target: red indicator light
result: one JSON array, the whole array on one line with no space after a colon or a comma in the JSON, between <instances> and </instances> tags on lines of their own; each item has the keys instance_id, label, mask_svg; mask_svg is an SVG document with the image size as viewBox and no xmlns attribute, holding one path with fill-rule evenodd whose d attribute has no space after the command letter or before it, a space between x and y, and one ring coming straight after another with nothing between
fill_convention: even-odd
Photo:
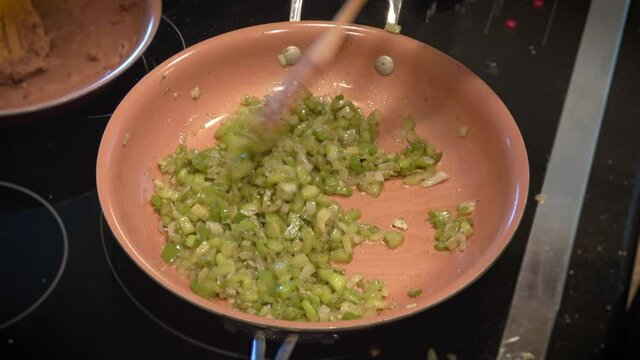
<instances>
[{"instance_id":1,"label":"red indicator light","mask_svg":"<svg viewBox=\"0 0 640 360\"><path fill-rule=\"evenodd\" d=\"M507 19L505 22L505 26L509 29L515 29L517 26L517 21L514 19Z\"/></svg>"},{"instance_id":2,"label":"red indicator light","mask_svg":"<svg viewBox=\"0 0 640 360\"><path fill-rule=\"evenodd\" d=\"M535 8L540 8L544 6L544 0L533 0L533 3L532 3Z\"/></svg>"}]
</instances>

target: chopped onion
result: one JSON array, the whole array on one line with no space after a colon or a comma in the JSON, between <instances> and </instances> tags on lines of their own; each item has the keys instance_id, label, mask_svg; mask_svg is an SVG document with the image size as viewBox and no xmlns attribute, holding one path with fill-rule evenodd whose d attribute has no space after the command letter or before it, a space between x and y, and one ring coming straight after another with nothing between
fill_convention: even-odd
<instances>
[{"instance_id":1,"label":"chopped onion","mask_svg":"<svg viewBox=\"0 0 640 360\"><path fill-rule=\"evenodd\" d=\"M430 187L445 181L449 178L448 174L443 171L437 171L434 175L425 180L421 182L421 186L424 187Z\"/></svg>"}]
</instances>

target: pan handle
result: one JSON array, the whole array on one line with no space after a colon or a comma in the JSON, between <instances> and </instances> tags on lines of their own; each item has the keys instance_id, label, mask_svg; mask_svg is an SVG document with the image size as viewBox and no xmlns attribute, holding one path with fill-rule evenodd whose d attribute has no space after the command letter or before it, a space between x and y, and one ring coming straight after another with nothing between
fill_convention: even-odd
<instances>
[{"instance_id":1,"label":"pan handle","mask_svg":"<svg viewBox=\"0 0 640 360\"><path fill-rule=\"evenodd\" d=\"M290 356L293 351L299 337L299 334L289 334L283 343L280 347L276 355L274 360L288 360Z\"/></svg>"},{"instance_id":2,"label":"pan handle","mask_svg":"<svg viewBox=\"0 0 640 360\"><path fill-rule=\"evenodd\" d=\"M303 0L291 0L290 16L289 20L292 21L299 21L301 20L301 16L302 6Z\"/></svg>"},{"instance_id":3,"label":"pan handle","mask_svg":"<svg viewBox=\"0 0 640 360\"><path fill-rule=\"evenodd\" d=\"M389 4L389 7L387 15L386 25L385 27L393 26L398 24L399 17L402 4L402 0L387 0ZM291 0L291 4L289 20L292 21L301 21L301 16L303 0Z\"/></svg>"},{"instance_id":4,"label":"pan handle","mask_svg":"<svg viewBox=\"0 0 640 360\"><path fill-rule=\"evenodd\" d=\"M398 23L401 8L402 4L402 0L388 0L389 6L387 17L387 23L385 27L387 27L390 25L397 25Z\"/></svg>"},{"instance_id":5,"label":"pan handle","mask_svg":"<svg viewBox=\"0 0 640 360\"><path fill-rule=\"evenodd\" d=\"M261 331L259 331L254 335L250 360L264 360L265 358L266 341L264 333ZM290 356L293 351L299 337L299 334L289 334L286 338L280 347L274 359L275 360L288 360Z\"/></svg>"},{"instance_id":6,"label":"pan handle","mask_svg":"<svg viewBox=\"0 0 640 360\"><path fill-rule=\"evenodd\" d=\"M251 353L250 360L264 360L265 349L266 347L266 342L264 334L261 330L255 333L252 343L252 349Z\"/></svg>"}]
</instances>

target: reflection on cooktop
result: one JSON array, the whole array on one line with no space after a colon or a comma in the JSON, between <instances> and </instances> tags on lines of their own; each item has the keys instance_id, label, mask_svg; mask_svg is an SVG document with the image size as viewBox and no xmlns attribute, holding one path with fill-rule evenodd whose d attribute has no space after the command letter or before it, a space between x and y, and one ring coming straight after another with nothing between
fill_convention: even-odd
<instances>
[{"instance_id":1,"label":"reflection on cooktop","mask_svg":"<svg viewBox=\"0 0 640 360\"><path fill-rule=\"evenodd\" d=\"M47 201L30 190L15 184L0 181L0 198L8 198L7 193L17 193L26 199L34 207L18 211L7 211L0 214L0 241L2 248L0 259L0 297L2 305L0 309L0 329L6 328L27 316L39 306L56 286L66 266L68 247L68 240L65 228L60 216Z\"/></svg>"}]
</instances>

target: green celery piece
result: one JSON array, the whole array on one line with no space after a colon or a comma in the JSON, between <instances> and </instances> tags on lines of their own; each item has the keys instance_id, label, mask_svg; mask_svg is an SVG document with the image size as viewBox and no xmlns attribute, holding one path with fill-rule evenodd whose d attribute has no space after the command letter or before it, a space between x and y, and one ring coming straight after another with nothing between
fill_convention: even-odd
<instances>
[{"instance_id":1,"label":"green celery piece","mask_svg":"<svg viewBox=\"0 0 640 360\"><path fill-rule=\"evenodd\" d=\"M191 289L198 295L209 300L217 294L217 286L214 280L206 280L202 282L199 282L194 278L190 285Z\"/></svg>"},{"instance_id":2,"label":"green celery piece","mask_svg":"<svg viewBox=\"0 0 640 360\"><path fill-rule=\"evenodd\" d=\"M325 281L337 292L342 292L346 285L346 280L344 276L333 271L334 270L323 269L318 270L318 275L321 279Z\"/></svg>"},{"instance_id":3,"label":"green celery piece","mask_svg":"<svg viewBox=\"0 0 640 360\"><path fill-rule=\"evenodd\" d=\"M386 231L384 234L384 241L387 246L391 249L394 249L400 246L404 240L404 234L403 234L399 232L390 230L391 231Z\"/></svg>"},{"instance_id":4,"label":"green celery piece","mask_svg":"<svg viewBox=\"0 0 640 360\"><path fill-rule=\"evenodd\" d=\"M342 317L342 320L353 320L361 318L361 316L352 312L348 311L344 313Z\"/></svg>"},{"instance_id":5,"label":"green celery piece","mask_svg":"<svg viewBox=\"0 0 640 360\"><path fill-rule=\"evenodd\" d=\"M171 242L167 242L164 246L163 250L161 254L161 257L166 263L171 264L175 261L176 258L178 258L181 252L181 249L179 245L175 243Z\"/></svg>"},{"instance_id":6,"label":"green celery piece","mask_svg":"<svg viewBox=\"0 0 640 360\"><path fill-rule=\"evenodd\" d=\"M305 299L301 303L301 305L305 313L306 318L310 321L315 322L319 321L319 317L316 311L309 301Z\"/></svg>"},{"instance_id":7,"label":"green celery piece","mask_svg":"<svg viewBox=\"0 0 640 360\"><path fill-rule=\"evenodd\" d=\"M334 262L345 263L349 263L352 259L352 253L348 253L343 249L339 249L332 251L330 254L330 260Z\"/></svg>"}]
</instances>

